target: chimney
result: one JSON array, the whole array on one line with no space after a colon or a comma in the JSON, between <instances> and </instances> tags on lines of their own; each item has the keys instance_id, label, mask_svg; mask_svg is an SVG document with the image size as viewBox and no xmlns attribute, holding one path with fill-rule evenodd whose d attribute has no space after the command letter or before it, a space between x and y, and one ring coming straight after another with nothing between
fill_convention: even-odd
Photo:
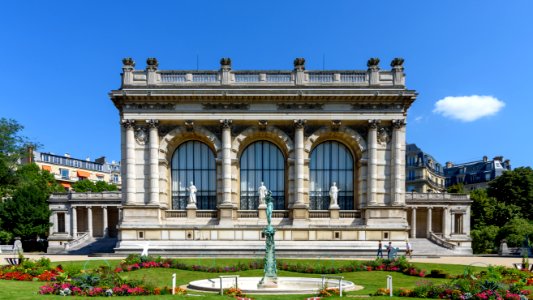
<instances>
[{"instance_id":1,"label":"chimney","mask_svg":"<svg viewBox=\"0 0 533 300\"><path fill-rule=\"evenodd\" d=\"M487 162L488 161L488 157L487 156L483 156L483 162Z\"/></svg>"},{"instance_id":2,"label":"chimney","mask_svg":"<svg viewBox=\"0 0 533 300\"><path fill-rule=\"evenodd\" d=\"M90 157L88 155L86 158L86 161L91 161Z\"/></svg>"},{"instance_id":3,"label":"chimney","mask_svg":"<svg viewBox=\"0 0 533 300\"><path fill-rule=\"evenodd\" d=\"M452 168L453 167L453 163L451 161L447 161L449 162L446 162L446 168Z\"/></svg>"},{"instance_id":4,"label":"chimney","mask_svg":"<svg viewBox=\"0 0 533 300\"><path fill-rule=\"evenodd\" d=\"M496 156L492 159L494 160L497 161L495 160L502 162L503 160L503 156Z\"/></svg>"},{"instance_id":5,"label":"chimney","mask_svg":"<svg viewBox=\"0 0 533 300\"><path fill-rule=\"evenodd\" d=\"M100 157L96 159L95 160L96 163L105 164L106 160L105 161L105 156L101 156L103 157Z\"/></svg>"},{"instance_id":6,"label":"chimney","mask_svg":"<svg viewBox=\"0 0 533 300\"><path fill-rule=\"evenodd\" d=\"M71 157L69 153L65 153L64 155L66 158L70 158Z\"/></svg>"}]
</instances>

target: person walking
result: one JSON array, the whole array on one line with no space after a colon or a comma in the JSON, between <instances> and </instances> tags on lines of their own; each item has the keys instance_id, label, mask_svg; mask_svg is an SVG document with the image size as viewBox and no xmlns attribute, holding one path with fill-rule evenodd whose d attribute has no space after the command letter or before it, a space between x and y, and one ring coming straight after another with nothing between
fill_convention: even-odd
<instances>
[{"instance_id":1,"label":"person walking","mask_svg":"<svg viewBox=\"0 0 533 300\"><path fill-rule=\"evenodd\" d=\"M378 258L383 258L382 242L380 239L378 246L377 255Z\"/></svg>"},{"instance_id":2,"label":"person walking","mask_svg":"<svg viewBox=\"0 0 533 300\"><path fill-rule=\"evenodd\" d=\"M409 255L409 258L412 259L412 250L413 252L412 246L409 241L410 240L406 240L406 256Z\"/></svg>"},{"instance_id":3,"label":"person walking","mask_svg":"<svg viewBox=\"0 0 533 300\"><path fill-rule=\"evenodd\" d=\"M391 253L393 249L392 244L393 243L389 241L387 248L387 257L388 259L392 259L392 257Z\"/></svg>"}]
</instances>

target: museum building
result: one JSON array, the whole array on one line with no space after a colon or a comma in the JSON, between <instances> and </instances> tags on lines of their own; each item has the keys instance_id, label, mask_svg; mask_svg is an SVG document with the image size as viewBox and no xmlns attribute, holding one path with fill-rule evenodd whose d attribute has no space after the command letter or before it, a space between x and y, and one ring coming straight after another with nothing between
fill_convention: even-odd
<instances>
[{"instance_id":1,"label":"museum building","mask_svg":"<svg viewBox=\"0 0 533 300\"><path fill-rule=\"evenodd\" d=\"M263 229L266 223L266 206L260 201L259 189L263 184L270 191L274 202L272 221L276 230L277 252L282 255L339 255L375 249L378 240L393 241L394 245L402 246L409 237L423 238L454 253L471 253L469 231L470 199L465 195L405 193L405 128L407 112L418 93L406 88L402 58L392 60L390 70L380 70L378 58L368 59L367 70L306 70L304 58L294 59L294 70L233 70L230 58L222 58L219 70L160 70L156 58L148 58L145 70L137 70L131 57L123 60L122 84L119 89L111 91L110 98L120 113L122 189L121 199L114 193L93 195L95 206L103 207L102 202L118 208L118 238L115 251L121 253L137 252L145 243L153 252L189 255L226 255L259 254L264 250ZM93 200L79 201L84 197L73 193L69 195L52 195L50 204L53 214L89 209ZM51 232L51 240L63 233L68 239L57 239L49 245L53 251L64 248L78 239L67 226L66 233ZM105 219L101 216L89 225L76 220L76 227L91 227ZM105 237L107 222L100 231Z\"/></svg>"}]
</instances>

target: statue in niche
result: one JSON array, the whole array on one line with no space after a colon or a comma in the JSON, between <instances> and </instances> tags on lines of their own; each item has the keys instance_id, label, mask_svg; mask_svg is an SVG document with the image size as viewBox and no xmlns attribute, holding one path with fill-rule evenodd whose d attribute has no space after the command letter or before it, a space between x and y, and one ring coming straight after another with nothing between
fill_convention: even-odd
<instances>
[{"instance_id":1,"label":"statue in niche","mask_svg":"<svg viewBox=\"0 0 533 300\"><path fill-rule=\"evenodd\" d=\"M337 186L336 187L336 182L333 182L331 187L330 188L329 192L330 200L330 207L337 207L338 205L338 194L339 190Z\"/></svg>"},{"instance_id":2,"label":"statue in niche","mask_svg":"<svg viewBox=\"0 0 533 300\"><path fill-rule=\"evenodd\" d=\"M259 204L261 205L265 205L265 199L267 192L267 188L262 181L258 189L259 197Z\"/></svg>"},{"instance_id":3,"label":"statue in niche","mask_svg":"<svg viewBox=\"0 0 533 300\"><path fill-rule=\"evenodd\" d=\"M188 203L191 204L196 204L196 196L197 188L195 186L191 180L190 185L187 189L189 193L189 199Z\"/></svg>"}]
</instances>

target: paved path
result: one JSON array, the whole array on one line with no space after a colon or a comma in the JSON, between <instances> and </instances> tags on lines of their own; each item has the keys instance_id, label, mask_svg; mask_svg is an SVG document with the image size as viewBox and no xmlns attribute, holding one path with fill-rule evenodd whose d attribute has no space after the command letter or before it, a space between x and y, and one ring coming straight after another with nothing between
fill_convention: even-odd
<instances>
[{"instance_id":1,"label":"paved path","mask_svg":"<svg viewBox=\"0 0 533 300\"><path fill-rule=\"evenodd\" d=\"M437 257L433 258L419 257L415 257L410 261L414 262L435 263L468 265L483 266L492 265L502 265L512 267L512 263L521 263L521 257L517 257L477 256L472 256L460 257L455 256L451 257ZM120 256L100 257L91 257L84 255L58 255L36 254L25 254L25 257L33 259L37 259L44 256L49 258L53 261L76 261L99 260L116 260L125 258L125 256L121 257ZM12 257L12 255L5 254L0 254L0 264L4 265L6 262L3 257ZM362 260L374 259L369 257L356 257L355 259ZM355 258L342 258L345 259L353 259Z\"/></svg>"}]
</instances>

